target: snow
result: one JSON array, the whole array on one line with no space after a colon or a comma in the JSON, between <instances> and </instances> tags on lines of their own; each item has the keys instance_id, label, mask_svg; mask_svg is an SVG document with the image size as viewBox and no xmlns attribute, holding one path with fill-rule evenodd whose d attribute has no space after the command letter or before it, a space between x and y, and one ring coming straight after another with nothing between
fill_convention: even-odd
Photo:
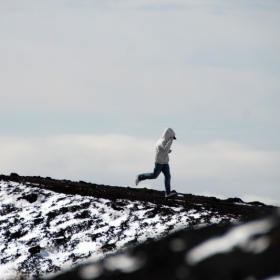
<instances>
[{"instance_id":1,"label":"snow","mask_svg":"<svg viewBox=\"0 0 280 280\"><path fill-rule=\"evenodd\" d=\"M58 271L67 269L85 261L98 260L109 254L125 249L131 244L144 242L149 238L160 238L177 230L188 227L190 220L195 228L207 224L206 220L216 223L223 218L214 211L206 211L200 212L194 209L188 211L181 207L160 206L167 211L163 214L156 212L158 206L151 203L144 203L140 201L116 200L114 204L126 205L114 210L111 200L92 197L83 197L79 195L68 195L54 192L36 187L30 187L28 182L23 184L12 182L0 181L0 248L1 252L0 275L0 280L5 280L15 276L19 270L31 277L52 275ZM117 266L118 260L109 257L107 265L112 269L119 269L123 271L131 271L142 264L143 259L128 259L127 255L122 255L122 267ZM96 275L100 272L98 267L87 267L84 272L85 276L89 270L95 271ZM37 200L31 204L25 197L29 195L37 195ZM191 261L198 261L198 257L191 255ZM37 246L38 252L33 253L29 252ZM176 250L178 244L174 244L173 249Z\"/></svg>"},{"instance_id":2,"label":"snow","mask_svg":"<svg viewBox=\"0 0 280 280\"><path fill-rule=\"evenodd\" d=\"M186 258L187 264L194 265L203 260L215 254L221 253L225 253L231 251L234 247L238 246L247 251L253 251L254 253L258 253L266 249L269 244L267 239L263 238L252 241L249 245L244 242L250 238L250 237L265 233L270 230L273 225L271 220L264 219L259 221L255 221L241 225L232 229L225 235L207 240L203 243L194 248L189 252L187 253Z\"/></svg>"},{"instance_id":3,"label":"snow","mask_svg":"<svg viewBox=\"0 0 280 280\"><path fill-rule=\"evenodd\" d=\"M120 255L112 256L106 259L104 264L105 268L112 271L117 270L119 270L125 273L130 273L140 268L145 262L145 258L135 257L133 257L127 254L124 254Z\"/></svg>"},{"instance_id":4,"label":"snow","mask_svg":"<svg viewBox=\"0 0 280 280\"><path fill-rule=\"evenodd\" d=\"M102 266L99 264L93 264L83 267L79 273L81 278L86 280L89 279L93 279L99 276L103 271L103 266Z\"/></svg>"}]
</instances>

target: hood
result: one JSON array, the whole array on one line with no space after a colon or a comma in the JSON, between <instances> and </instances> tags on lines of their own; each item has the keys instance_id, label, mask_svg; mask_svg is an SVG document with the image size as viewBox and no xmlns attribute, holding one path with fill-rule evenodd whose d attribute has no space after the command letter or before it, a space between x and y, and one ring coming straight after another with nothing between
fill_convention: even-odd
<instances>
[{"instance_id":1,"label":"hood","mask_svg":"<svg viewBox=\"0 0 280 280\"><path fill-rule=\"evenodd\" d=\"M171 136L175 137L175 133L172 128L167 128L163 133L162 137L167 141L168 141Z\"/></svg>"}]
</instances>

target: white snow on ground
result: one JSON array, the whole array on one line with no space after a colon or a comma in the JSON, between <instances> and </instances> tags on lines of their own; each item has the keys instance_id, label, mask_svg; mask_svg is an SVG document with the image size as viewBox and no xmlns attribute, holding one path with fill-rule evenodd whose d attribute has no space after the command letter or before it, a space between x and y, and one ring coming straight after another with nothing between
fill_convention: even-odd
<instances>
[{"instance_id":1,"label":"white snow on ground","mask_svg":"<svg viewBox=\"0 0 280 280\"><path fill-rule=\"evenodd\" d=\"M76 266L84 260L96 261L107 255L151 238L160 238L176 230L189 227L190 221L193 227L200 226L211 223L216 223L223 218L216 213L211 211L199 212L194 209L187 211L180 207L161 206L162 209L166 208L166 212L162 215L152 211L159 205L137 201L119 200L113 203L121 203L117 211L113 208L110 200L72 195L61 194L38 188L32 188L19 183L0 181L0 252L1 256L0 265L0 280L7 280L21 273L31 277L51 274ZM38 198L34 202L30 203L26 197L34 195ZM37 246L38 252L32 253L28 251ZM230 217L230 221L236 221Z\"/></svg>"},{"instance_id":2,"label":"white snow on ground","mask_svg":"<svg viewBox=\"0 0 280 280\"><path fill-rule=\"evenodd\" d=\"M249 240L251 236L254 236L268 232L273 226L272 220L265 219L263 220L250 222L231 229L227 234L222 236L209 239L204 242L191 250L186 256L186 260L188 264L194 265L203 260L215 254L221 253L225 253L229 252L238 246L242 249L247 252L251 251L255 253L258 253L266 249L269 245L269 241L265 238L260 238L255 241L251 241L249 244L244 241Z\"/></svg>"}]
</instances>

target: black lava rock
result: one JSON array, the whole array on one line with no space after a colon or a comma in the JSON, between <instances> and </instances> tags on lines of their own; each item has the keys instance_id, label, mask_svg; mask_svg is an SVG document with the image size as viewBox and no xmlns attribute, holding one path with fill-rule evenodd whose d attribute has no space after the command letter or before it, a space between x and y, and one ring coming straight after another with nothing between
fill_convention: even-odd
<instances>
[{"instance_id":1,"label":"black lava rock","mask_svg":"<svg viewBox=\"0 0 280 280\"><path fill-rule=\"evenodd\" d=\"M137 246L131 251L126 253L122 253L108 257L99 262L78 268L53 278L56 280L80 280L84 279L109 280L155 280L159 279L164 280L178 280L182 279L195 280L241 280L250 279L259 280L280 274L280 267L279 263L280 255L280 218L279 214L274 214L276 215L256 220L252 220L238 225L221 225L211 226L195 230L183 230L170 235L158 241L151 242Z\"/></svg>"},{"instance_id":2,"label":"black lava rock","mask_svg":"<svg viewBox=\"0 0 280 280\"><path fill-rule=\"evenodd\" d=\"M35 254L39 253L41 249L39 245L32 247L28 250L32 255Z\"/></svg>"}]
</instances>

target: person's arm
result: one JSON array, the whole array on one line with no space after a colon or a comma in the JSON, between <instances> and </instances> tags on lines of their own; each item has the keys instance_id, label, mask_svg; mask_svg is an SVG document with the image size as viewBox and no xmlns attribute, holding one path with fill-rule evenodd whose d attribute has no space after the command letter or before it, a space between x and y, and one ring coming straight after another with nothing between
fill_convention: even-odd
<instances>
[{"instance_id":1,"label":"person's arm","mask_svg":"<svg viewBox=\"0 0 280 280\"><path fill-rule=\"evenodd\" d=\"M168 141L166 141L164 140L160 146L161 146L161 147L164 151L168 151L168 153L173 142L173 137L170 137Z\"/></svg>"}]
</instances>

